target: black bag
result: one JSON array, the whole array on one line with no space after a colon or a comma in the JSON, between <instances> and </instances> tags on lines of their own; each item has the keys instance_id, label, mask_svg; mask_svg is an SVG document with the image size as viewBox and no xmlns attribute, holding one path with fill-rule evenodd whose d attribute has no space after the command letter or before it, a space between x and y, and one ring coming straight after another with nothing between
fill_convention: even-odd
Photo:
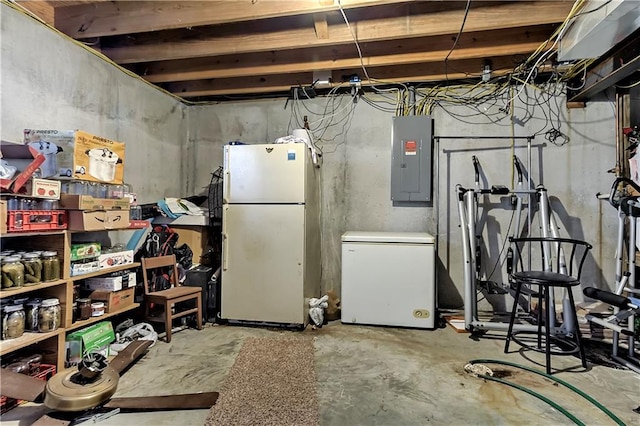
<instances>
[{"instance_id":1,"label":"black bag","mask_svg":"<svg viewBox=\"0 0 640 426\"><path fill-rule=\"evenodd\" d=\"M183 244L180 246L174 248L174 254L176 255L176 259L177 263L181 265L187 271L192 265L193 256L193 252L187 244Z\"/></svg>"},{"instance_id":2,"label":"black bag","mask_svg":"<svg viewBox=\"0 0 640 426\"><path fill-rule=\"evenodd\" d=\"M179 236L176 232L167 225L155 225L147 236L145 241L136 254L137 259L144 257L156 257L174 254L174 247L178 240Z\"/></svg>"},{"instance_id":3,"label":"black bag","mask_svg":"<svg viewBox=\"0 0 640 426\"><path fill-rule=\"evenodd\" d=\"M157 268L152 271L150 281L148 284L150 292L165 290L171 288L170 274L172 273L172 269L163 272L163 268Z\"/></svg>"}]
</instances>

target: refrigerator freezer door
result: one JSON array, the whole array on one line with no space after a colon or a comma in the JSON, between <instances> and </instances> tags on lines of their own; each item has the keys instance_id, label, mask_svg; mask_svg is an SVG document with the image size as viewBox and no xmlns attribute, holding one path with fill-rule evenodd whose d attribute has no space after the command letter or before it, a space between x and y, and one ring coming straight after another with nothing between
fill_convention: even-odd
<instances>
[{"instance_id":1,"label":"refrigerator freezer door","mask_svg":"<svg viewBox=\"0 0 640 426\"><path fill-rule=\"evenodd\" d=\"M305 203L305 170L308 160L307 146L298 142L297 144L273 144L224 146L224 165L225 173L223 195L225 203Z\"/></svg>"},{"instance_id":2,"label":"refrigerator freezer door","mask_svg":"<svg viewBox=\"0 0 640 426\"><path fill-rule=\"evenodd\" d=\"M292 324L303 324L307 315L305 311L303 290L304 226L305 205L225 205L223 219L223 251L221 287L222 293L222 317L229 320L235 320Z\"/></svg>"},{"instance_id":3,"label":"refrigerator freezer door","mask_svg":"<svg viewBox=\"0 0 640 426\"><path fill-rule=\"evenodd\" d=\"M436 293L435 286L435 249L434 244L380 243L342 242L342 287L341 302L342 312L341 319L343 323L350 323L427 328L435 328L435 306Z\"/></svg>"}]
</instances>

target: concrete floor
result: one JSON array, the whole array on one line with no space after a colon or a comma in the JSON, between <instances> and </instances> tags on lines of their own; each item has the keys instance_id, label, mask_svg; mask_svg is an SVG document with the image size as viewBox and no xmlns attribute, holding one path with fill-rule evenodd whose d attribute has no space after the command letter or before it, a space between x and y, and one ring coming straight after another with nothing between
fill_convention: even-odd
<instances>
[{"instance_id":1,"label":"concrete floor","mask_svg":"<svg viewBox=\"0 0 640 426\"><path fill-rule=\"evenodd\" d=\"M520 391L498 383L484 381L466 374L463 367L470 359L485 358L509 361L535 368L544 369L535 363L544 359L540 354L516 352L506 355L502 353L503 339L498 334L473 340L467 333L457 333L450 327L433 331L349 325L334 322L318 330L306 329L304 333L314 337L316 349L317 390L322 425L357 425L492 424L571 424L566 417L546 404ZM175 333L170 344L159 342L121 378L116 396L156 395L219 390L245 338L284 335L296 332L233 326L208 326L200 332L189 329ZM640 415L631 411L640 405L640 376L632 372L592 364L585 372L574 357L553 357L553 367L567 368L578 366L575 370L559 372L556 376L570 383L597 400L628 424L640 424ZM607 417L580 397L542 377L520 372L506 373L506 380L514 381L546 395L588 424L613 424ZM103 425L202 425L209 410L185 411L119 414L99 423ZM29 404L15 408L2 418L2 424L27 426L45 411L41 406ZM505 369L492 364L493 370Z\"/></svg>"}]
</instances>

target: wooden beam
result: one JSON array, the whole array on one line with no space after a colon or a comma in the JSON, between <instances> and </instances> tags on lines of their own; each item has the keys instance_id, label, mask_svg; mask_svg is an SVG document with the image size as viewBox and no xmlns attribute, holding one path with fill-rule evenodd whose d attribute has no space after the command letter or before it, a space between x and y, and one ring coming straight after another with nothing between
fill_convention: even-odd
<instances>
[{"instance_id":1,"label":"wooden beam","mask_svg":"<svg viewBox=\"0 0 640 426\"><path fill-rule=\"evenodd\" d=\"M311 69L316 71L355 67L361 64L352 45L312 50L304 49L242 55L230 55L221 57L151 63L144 72L144 78L153 83L191 80L303 72ZM527 27L526 30L518 29L498 30L463 34L460 38L457 47L450 55L450 60L512 55L528 55L546 40L549 29L544 27ZM439 36L429 38L409 39L393 42L383 42L362 45L364 66L383 66L443 61L451 46L450 36ZM387 54L395 50L397 54ZM423 48L428 45L429 51Z\"/></svg>"},{"instance_id":2,"label":"wooden beam","mask_svg":"<svg viewBox=\"0 0 640 426\"><path fill-rule=\"evenodd\" d=\"M219 24L329 11L338 9L338 5L332 3L327 5L316 1L288 1L213 0L209 1L115 1L103 3L62 7L56 17L56 28L74 38L86 38L156 31L177 28ZM341 5L344 9L406 2L408 0L341 0Z\"/></svg>"},{"instance_id":3,"label":"wooden beam","mask_svg":"<svg viewBox=\"0 0 640 426\"><path fill-rule=\"evenodd\" d=\"M336 45L353 43L353 37L344 23L328 25L329 40L318 38L312 28L280 29L262 33L229 33L182 41L160 40L144 44L124 47L103 47L102 52L116 62L121 64L245 53ZM465 32L480 31L558 23L563 21L571 7L571 2L545 1L535 2L499 2L493 5L472 8L465 24ZM458 32L463 14L462 9L401 17L372 19L353 23L352 28L356 34L360 43L406 38L453 34Z\"/></svg>"},{"instance_id":4,"label":"wooden beam","mask_svg":"<svg viewBox=\"0 0 640 426\"><path fill-rule=\"evenodd\" d=\"M32 13L43 21L52 26L54 25L54 7L44 1L16 1L17 4Z\"/></svg>"},{"instance_id":5,"label":"wooden beam","mask_svg":"<svg viewBox=\"0 0 640 426\"><path fill-rule=\"evenodd\" d=\"M313 72L306 73L284 74L269 76L237 77L226 79L219 79L172 83L165 85L165 89L183 98L188 98L210 96L230 96L235 95L286 92L293 86L312 84ZM363 80L362 85L376 84L381 85L380 79L389 84L415 82L434 82L467 78L480 78L480 72L483 61L479 59L457 61L449 61L448 73L444 71L444 63L437 63L421 64L414 67L401 66L397 67L379 67L369 69L369 75L376 78L375 83ZM513 70L511 56L491 58L494 68L492 72L494 76L504 75ZM343 75L362 74L362 70L358 68L337 70L332 71L332 81L340 82Z\"/></svg>"},{"instance_id":6,"label":"wooden beam","mask_svg":"<svg viewBox=\"0 0 640 426\"><path fill-rule=\"evenodd\" d=\"M314 16L314 25L316 36L319 39L325 40L329 38L328 32L328 28L327 17L325 13L315 13Z\"/></svg>"}]
</instances>

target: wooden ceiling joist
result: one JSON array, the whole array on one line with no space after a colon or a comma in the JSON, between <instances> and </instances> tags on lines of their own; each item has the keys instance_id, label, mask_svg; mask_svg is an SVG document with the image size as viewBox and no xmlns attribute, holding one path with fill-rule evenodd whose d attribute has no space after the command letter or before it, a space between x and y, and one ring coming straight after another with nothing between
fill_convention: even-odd
<instances>
[{"instance_id":1,"label":"wooden ceiling joist","mask_svg":"<svg viewBox=\"0 0 640 426\"><path fill-rule=\"evenodd\" d=\"M141 73L148 81L156 83L162 82L249 76L259 74L264 75L301 72L312 69L317 71L356 67L361 63L354 45L346 45L311 51L304 49L241 55L234 55L186 60L150 63ZM549 30L543 27L527 27L526 30L514 29L488 31L464 34L459 40L457 48L449 56L450 60L510 55L524 55L534 50L545 41ZM443 61L451 46L451 41L448 35L429 38L409 39L402 41L366 44L362 45L364 66L410 65L418 63ZM502 40L498 45L495 40Z\"/></svg>"},{"instance_id":2,"label":"wooden ceiling joist","mask_svg":"<svg viewBox=\"0 0 640 426\"><path fill-rule=\"evenodd\" d=\"M244 34L225 34L219 37L213 36L200 39L172 41L166 40L144 44L122 47L103 47L102 52L116 62L121 64L213 56L219 55L326 46L353 43L353 36L344 23L329 25L328 32L332 37L324 39L317 37L313 27L286 29L265 33ZM571 6L570 2L544 2L533 2L501 3L490 6L484 6L471 9L464 30L469 32L559 23L564 19ZM460 28L463 11L455 10L407 17L373 19L354 23L352 27L360 43L405 38L434 36L448 34L456 34Z\"/></svg>"},{"instance_id":3,"label":"wooden ceiling joist","mask_svg":"<svg viewBox=\"0 0 640 426\"><path fill-rule=\"evenodd\" d=\"M256 94L274 92L284 92L295 86L307 86L311 84L313 79L313 72L286 74L248 78L242 77L169 83L165 85L165 89L181 97L188 98L210 96L226 96L236 94ZM443 63L431 63L419 64L413 67L398 66L382 67L373 67L368 69L369 76L375 79L374 84L393 84L413 82L435 82L447 79L452 80L467 78L476 78L480 76L482 68L483 60L479 59L466 59L457 61L448 61L447 70ZM496 76L506 74L513 69L511 56L490 58L494 67L492 74ZM351 68L332 71L332 79L335 85L342 81L342 77L356 74L362 76L363 72L361 68ZM362 85L372 84L363 78Z\"/></svg>"},{"instance_id":4,"label":"wooden ceiling joist","mask_svg":"<svg viewBox=\"0 0 640 426\"><path fill-rule=\"evenodd\" d=\"M56 17L56 27L73 38L87 38L189 27L256 20L307 13L316 13L339 9L337 3L325 4L315 1L263 1L235 0L230 8L230 0L212 0L210 1L165 1L161 2L143 1L116 1L94 4L69 6L58 9L60 13ZM340 4L344 9L406 2L406 0L341 0Z\"/></svg>"}]
</instances>

